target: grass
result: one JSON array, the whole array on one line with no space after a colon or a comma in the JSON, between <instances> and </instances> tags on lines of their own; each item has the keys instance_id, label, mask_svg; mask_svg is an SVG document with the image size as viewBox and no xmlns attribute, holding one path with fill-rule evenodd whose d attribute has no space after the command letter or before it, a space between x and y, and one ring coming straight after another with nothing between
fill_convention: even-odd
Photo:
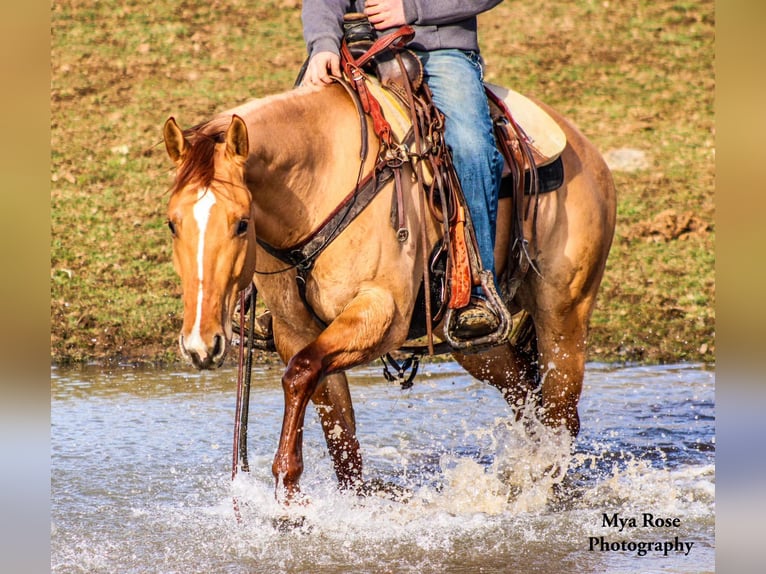
<instances>
[{"instance_id":1,"label":"grass","mask_svg":"<svg viewBox=\"0 0 766 574\"><path fill-rule=\"evenodd\" d=\"M180 325L180 289L170 262L170 243L163 216L172 170L161 143L161 125L172 114L184 127L204 120L215 112L251 98L289 89L305 55L300 26L300 2L293 0L251 3L244 0L164 2L93 0L54 0L52 5L51 164L51 360L60 363L115 360L174 361L177 357L175 341ZM591 327L590 360L657 362L714 361L714 115L714 1L552 1L542 5L526 0L503 3L480 18L480 34L489 80L537 96L569 116L603 152L621 148L642 149L650 160L646 170L614 173L619 199L617 233ZM669 215L694 214L695 227L666 236L656 231Z\"/></svg>"}]
</instances>

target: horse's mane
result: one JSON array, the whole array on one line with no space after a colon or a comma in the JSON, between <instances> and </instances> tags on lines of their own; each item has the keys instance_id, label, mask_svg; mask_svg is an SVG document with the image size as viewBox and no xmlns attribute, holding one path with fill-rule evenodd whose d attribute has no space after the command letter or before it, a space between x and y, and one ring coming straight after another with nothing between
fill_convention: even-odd
<instances>
[{"instance_id":1,"label":"horse's mane","mask_svg":"<svg viewBox=\"0 0 766 574\"><path fill-rule=\"evenodd\" d=\"M234 114L244 118L256 112L270 108L277 116L285 114L278 105L275 110L273 104L280 102L295 101L295 96L307 90L294 90L289 92L269 96L248 101L236 107L218 114L211 119L183 131L184 136L191 145L177 171L171 193L193 184L203 187L209 186L214 179L215 174L214 153L216 144L224 141L225 132Z\"/></svg>"}]
</instances>

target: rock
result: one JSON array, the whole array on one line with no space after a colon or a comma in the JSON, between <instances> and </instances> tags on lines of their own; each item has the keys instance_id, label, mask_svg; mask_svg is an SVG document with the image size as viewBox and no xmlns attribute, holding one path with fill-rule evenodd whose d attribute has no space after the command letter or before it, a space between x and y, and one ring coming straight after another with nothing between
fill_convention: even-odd
<instances>
[{"instance_id":1,"label":"rock","mask_svg":"<svg viewBox=\"0 0 766 574\"><path fill-rule=\"evenodd\" d=\"M646 153L641 150L629 148L621 148L608 151L604 154L604 158L607 164L612 171L617 171L632 172L648 168L649 166L649 160Z\"/></svg>"}]
</instances>

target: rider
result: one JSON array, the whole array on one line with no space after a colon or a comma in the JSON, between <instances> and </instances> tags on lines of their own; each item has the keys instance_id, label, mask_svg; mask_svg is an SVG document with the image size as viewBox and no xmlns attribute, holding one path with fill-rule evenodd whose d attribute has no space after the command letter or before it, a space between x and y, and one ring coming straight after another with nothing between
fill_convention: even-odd
<instances>
[{"instance_id":1,"label":"rider","mask_svg":"<svg viewBox=\"0 0 766 574\"><path fill-rule=\"evenodd\" d=\"M413 26L416 35L407 47L416 53L423 63L424 77L432 92L435 105L445 117L445 140L451 151L455 167L471 215L483 268L495 275L494 248L496 218L503 159L496 147L487 100L483 86L483 62L479 53L476 15L498 5L503 0L480 0L469 2L457 0L304 0L302 9L303 31L309 58L303 81L304 85L330 85L333 81L330 76L340 76L339 50L344 12L361 11L381 34L406 24ZM473 290L470 304L459 311L455 323L455 335L465 339L480 337L495 331L500 321L482 297L481 287Z\"/></svg>"}]
</instances>

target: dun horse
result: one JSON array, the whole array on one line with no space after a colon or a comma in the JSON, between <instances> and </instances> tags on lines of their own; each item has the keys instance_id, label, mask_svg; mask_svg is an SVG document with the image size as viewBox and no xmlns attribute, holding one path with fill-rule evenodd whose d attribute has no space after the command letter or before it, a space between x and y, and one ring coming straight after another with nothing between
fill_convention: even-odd
<instances>
[{"instance_id":1,"label":"dun horse","mask_svg":"<svg viewBox=\"0 0 766 574\"><path fill-rule=\"evenodd\" d=\"M222 113L200 126L183 132L171 117L164 126L165 145L178 170L166 214L173 239L173 262L182 280L184 309L180 348L199 369L214 368L222 363L232 337L232 317L238 293L253 281L272 313L275 348L286 366L283 377L284 419L272 470L278 485L289 498L298 494L303 465L302 430L309 401L316 406L339 483L344 488L362 488L362 465L351 398L344 372L400 348L406 341L422 276L423 262L442 232L439 224L419 199L414 177L403 177L405 225L413 231L425 225L427 233L413 232L401 243L390 223L393 187L391 182L316 259L305 287L305 299L326 328L322 327L304 303L296 287L296 268L276 259L256 241L256 237L279 249L301 243L329 215L373 166L379 143L370 128L368 160L360 167L360 124L357 110L345 90L338 85L324 88L302 88L248 103ZM544 421L552 427L564 426L573 436L579 432L578 403L583 383L587 330L613 236L615 221L615 195L610 172L598 152L570 122L546 107L569 140L562 155L566 180L559 190L539 196L534 263L537 272L527 273L511 304L529 312L536 336L530 353L506 344L475 354L454 354L457 361L472 375L497 387L515 412L532 396ZM500 201L496 256L498 276L506 270L509 245L506 230L510 199Z\"/></svg>"}]
</instances>

